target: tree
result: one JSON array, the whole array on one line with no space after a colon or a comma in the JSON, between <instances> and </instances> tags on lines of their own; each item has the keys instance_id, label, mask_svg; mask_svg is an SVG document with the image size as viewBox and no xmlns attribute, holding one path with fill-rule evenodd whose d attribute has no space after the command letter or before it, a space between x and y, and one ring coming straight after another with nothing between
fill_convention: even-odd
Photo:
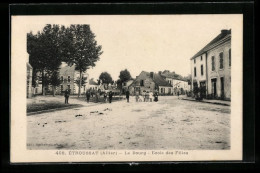
<instances>
[{"instance_id":1,"label":"tree","mask_svg":"<svg viewBox=\"0 0 260 173\"><path fill-rule=\"evenodd\" d=\"M56 88L58 86L62 83L61 82L58 71L54 71L51 75L50 77L50 81L49 79L51 85L52 85L53 96L55 96Z\"/></svg>"},{"instance_id":2,"label":"tree","mask_svg":"<svg viewBox=\"0 0 260 173\"><path fill-rule=\"evenodd\" d=\"M102 47L102 46L96 44L98 43L96 42L94 33L90 30L90 26L88 25L70 25L70 27L66 28L61 28L62 32L63 41L61 45L62 49L61 49L65 62L72 65L75 64L75 69L79 71L80 74L79 79L79 86L81 86L82 78L82 73L84 72L91 67L94 67L96 62L99 60L99 56L104 52L101 51ZM81 87L79 87L78 97L80 96L81 92Z\"/></svg>"},{"instance_id":3,"label":"tree","mask_svg":"<svg viewBox=\"0 0 260 173\"><path fill-rule=\"evenodd\" d=\"M120 89L121 91L122 87L122 83L121 79L119 79L116 81L117 87L117 89Z\"/></svg>"},{"instance_id":4,"label":"tree","mask_svg":"<svg viewBox=\"0 0 260 173\"><path fill-rule=\"evenodd\" d=\"M123 83L131 79L132 79L130 72L126 69L124 70L122 70L120 71L119 80L117 80L117 85L120 90L122 89L122 83Z\"/></svg>"},{"instance_id":5,"label":"tree","mask_svg":"<svg viewBox=\"0 0 260 173\"><path fill-rule=\"evenodd\" d=\"M131 79L132 78L130 73L126 68L125 70L121 70L120 72L119 79L120 79L122 83Z\"/></svg>"},{"instance_id":6,"label":"tree","mask_svg":"<svg viewBox=\"0 0 260 173\"><path fill-rule=\"evenodd\" d=\"M82 77L80 81L80 77L77 77L76 81L75 81L80 91L80 89L83 85L84 87L85 82L86 84L87 77Z\"/></svg>"},{"instance_id":7,"label":"tree","mask_svg":"<svg viewBox=\"0 0 260 173\"><path fill-rule=\"evenodd\" d=\"M99 79L102 84L106 84L107 88L106 86L106 90L108 88L108 84L113 82L112 78L110 74L106 72L102 72L99 77Z\"/></svg>"},{"instance_id":8,"label":"tree","mask_svg":"<svg viewBox=\"0 0 260 173\"><path fill-rule=\"evenodd\" d=\"M45 95L45 88L48 84L46 72L49 71L53 72L58 70L58 69L61 64L61 58L62 58L60 50L60 43L62 42L61 38L60 29L59 25L53 25L47 24L43 29L40 33L40 31L36 34L35 35L31 32L27 34L27 51L29 54L29 61L33 68L34 68L33 82L34 84L37 77L37 73L40 72L41 74L43 95Z\"/></svg>"}]
</instances>

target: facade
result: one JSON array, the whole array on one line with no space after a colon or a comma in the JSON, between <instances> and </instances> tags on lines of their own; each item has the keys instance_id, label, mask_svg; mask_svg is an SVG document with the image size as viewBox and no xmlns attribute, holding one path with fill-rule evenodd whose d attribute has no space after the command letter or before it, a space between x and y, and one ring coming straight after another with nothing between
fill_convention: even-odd
<instances>
[{"instance_id":1,"label":"facade","mask_svg":"<svg viewBox=\"0 0 260 173\"><path fill-rule=\"evenodd\" d=\"M216 99L231 100L231 30L222 30L221 33L202 49L195 55L191 58L192 88L193 89L196 87L205 87L205 97L210 98Z\"/></svg>"},{"instance_id":2,"label":"facade","mask_svg":"<svg viewBox=\"0 0 260 173\"><path fill-rule=\"evenodd\" d=\"M174 73L176 72L171 72L168 70L164 70L166 71L160 72L159 73L168 83L172 85L172 93L173 95L177 95L177 91L178 92L182 91L182 95L183 94L190 90L190 88L188 84L188 81L180 76L176 74Z\"/></svg>"},{"instance_id":3,"label":"facade","mask_svg":"<svg viewBox=\"0 0 260 173\"><path fill-rule=\"evenodd\" d=\"M127 91L128 88L129 90L129 86L133 83L134 79L129 79L131 80L128 80L122 83L122 91L124 94L126 90Z\"/></svg>"},{"instance_id":4,"label":"facade","mask_svg":"<svg viewBox=\"0 0 260 173\"><path fill-rule=\"evenodd\" d=\"M99 88L99 86L97 82L95 82L93 78L88 80L87 89L94 90L98 90Z\"/></svg>"},{"instance_id":5,"label":"facade","mask_svg":"<svg viewBox=\"0 0 260 173\"><path fill-rule=\"evenodd\" d=\"M76 71L75 69L75 65L70 66L64 62L62 62L59 72L59 74L61 82L60 86L56 88L56 93L59 94L63 94L63 92L67 89L69 89L72 95L73 94L78 94L79 86L77 83L78 78L79 80L80 75L79 71ZM85 82L81 88L81 94L83 94L85 93L87 88L89 75L86 73L82 73L82 78Z\"/></svg>"},{"instance_id":6,"label":"facade","mask_svg":"<svg viewBox=\"0 0 260 173\"><path fill-rule=\"evenodd\" d=\"M56 94L63 94L66 89L68 89L70 90L70 94L78 94L79 87L77 83L78 82L76 82L80 75L78 71L75 70L75 65L69 66L67 63L63 62L62 63L59 70L59 75L61 82L61 84L60 85L56 87ZM37 76L38 80L36 80L35 94L42 94L42 85L41 76L40 72ZM88 80L89 76L88 73L83 73L82 76L82 80L83 78L85 82L81 88L81 94L83 94L85 93L88 86ZM52 94L52 86L50 85L49 84L47 88L46 86L46 94Z\"/></svg>"},{"instance_id":7,"label":"facade","mask_svg":"<svg viewBox=\"0 0 260 173\"><path fill-rule=\"evenodd\" d=\"M28 57L26 65L27 67L27 88L26 86L27 90L27 98L31 98L33 94L32 81L32 75L33 69L29 62L29 58Z\"/></svg>"},{"instance_id":8,"label":"facade","mask_svg":"<svg viewBox=\"0 0 260 173\"><path fill-rule=\"evenodd\" d=\"M165 80L161 75L153 72L148 72L142 71L139 76L136 77L136 78L129 87L130 93L131 94L133 95L137 93L140 94L141 94L145 91L153 92L158 91L159 94L162 95L167 95L172 93L172 85Z\"/></svg>"}]
</instances>

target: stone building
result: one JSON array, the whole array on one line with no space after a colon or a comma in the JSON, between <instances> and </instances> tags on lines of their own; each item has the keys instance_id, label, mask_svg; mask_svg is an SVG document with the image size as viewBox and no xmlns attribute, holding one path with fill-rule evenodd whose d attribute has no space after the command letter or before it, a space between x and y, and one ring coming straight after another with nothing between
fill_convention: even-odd
<instances>
[{"instance_id":1,"label":"stone building","mask_svg":"<svg viewBox=\"0 0 260 173\"><path fill-rule=\"evenodd\" d=\"M29 62L29 56L28 56L26 65L27 67L27 88L26 86L27 90L26 88L27 92L27 98L31 98L33 94L32 81L32 75L33 69Z\"/></svg>"},{"instance_id":2,"label":"stone building","mask_svg":"<svg viewBox=\"0 0 260 173\"><path fill-rule=\"evenodd\" d=\"M166 70L162 72L160 71L159 73L166 81L172 85L172 93L173 95L177 95L177 91L178 92L183 94L187 92L185 91L189 91L190 87L189 89L188 81L179 75L174 72L170 72L169 70Z\"/></svg>"},{"instance_id":3,"label":"stone building","mask_svg":"<svg viewBox=\"0 0 260 173\"><path fill-rule=\"evenodd\" d=\"M122 91L124 94L127 90L128 88L129 90L129 86L133 83L134 79L130 79L122 83Z\"/></svg>"},{"instance_id":4,"label":"stone building","mask_svg":"<svg viewBox=\"0 0 260 173\"><path fill-rule=\"evenodd\" d=\"M138 93L140 94L144 92L142 91L149 91L153 92L158 91L159 94L162 95L170 95L172 92L172 85L165 80L160 74L152 72L149 73L149 72L142 71L136 78L129 87L130 93L130 94L135 95L133 94Z\"/></svg>"},{"instance_id":5,"label":"stone building","mask_svg":"<svg viewBox=\"0 0 260 173\"><path fill-rule=\"evenodd\" d=\"M75 65L70 66L64 62L63 61L60 67L59 74L61 82L60 86L56 89L57 94L61 94L67 89L69 89L72 95L73 94L78 94L79 86L77 83L77 79L78 81L80 76L79 71L75 70ZM87 73L83 73L82 75L82 79L86 82L81 87L81 94L83 94L86 92L88 85L89 76Z\"/></svg>"},{"instance_id":6,"label":"stone building","mask_svg":"<svg viewBox=\"0 0 260 173\"><path fill-rule=\"evenodd\" d=\"M197 53L190 59L191 64L192 84L192 90L195 87L205 87L205 97L210 98L216 99L231 100L231 30L221 30L221 33Z\"/></svg>"}]
</instances>

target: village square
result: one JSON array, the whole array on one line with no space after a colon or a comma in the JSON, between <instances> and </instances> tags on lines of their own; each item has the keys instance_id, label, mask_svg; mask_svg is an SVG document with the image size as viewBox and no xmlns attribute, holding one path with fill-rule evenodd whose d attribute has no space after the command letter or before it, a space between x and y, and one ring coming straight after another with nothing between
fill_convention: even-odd
<instances>
[{"instance_id":1,"label":"village square","mask_svg":"<svg viewBox=\"0 0 260 173\"><path fill-rule=\"evenodd\" d=\"M44 149L84 149L88 150L95 149L101 150L110 149L150 149L225 150L230 149L231 62L231 29L222 29L204 45L195 51L192 56L187 57L189 69L185 76L174 69L156 68L131 70L127 65L117 71L118 79L111 75L112 71L105 69L95 76L88 71L99 67L98 62L102 62L102 56L106 53L104 45L98 45L90 25L72 25L68 27L57 25L47 25L36 34L28 33L27 38L27 138L27 149L37 150ZM113 61L115 68L120 65ZM147 64L154 64L148 60Z\"/></svg>"}]
</instances>

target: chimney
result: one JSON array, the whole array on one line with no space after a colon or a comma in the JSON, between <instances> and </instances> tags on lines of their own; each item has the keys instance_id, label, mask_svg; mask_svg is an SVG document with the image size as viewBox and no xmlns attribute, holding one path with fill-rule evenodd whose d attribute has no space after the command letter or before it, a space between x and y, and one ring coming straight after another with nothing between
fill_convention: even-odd
<instances>
[{"instance_id":1,"label":"chimney","mask_svg":"<svg viewBox=\"0 0 260 173\"><path fill-rule=\"evenodd\" d=\"M150 72L150 77L153 78L154 74L154 72Z\"/></svg>"},{"instance_id":2,"label":"chimney","mask_svg":"<svg viewBox=\"0 0 260 173\"><path fill-rule=\"evenodd\" d=\"M222 29L221 32L221 34L227 34L229 30L225 29Z\"/></svg>"},{"instance_id":3,"label":"chimney","mask_svg":"<svg viewBox=\"0 0 260 173\"><path fill-rule=\"evenodd\" d=\"M157 72L161 75L162 73L162 71Z\"/></svg>"}]
</instances>

